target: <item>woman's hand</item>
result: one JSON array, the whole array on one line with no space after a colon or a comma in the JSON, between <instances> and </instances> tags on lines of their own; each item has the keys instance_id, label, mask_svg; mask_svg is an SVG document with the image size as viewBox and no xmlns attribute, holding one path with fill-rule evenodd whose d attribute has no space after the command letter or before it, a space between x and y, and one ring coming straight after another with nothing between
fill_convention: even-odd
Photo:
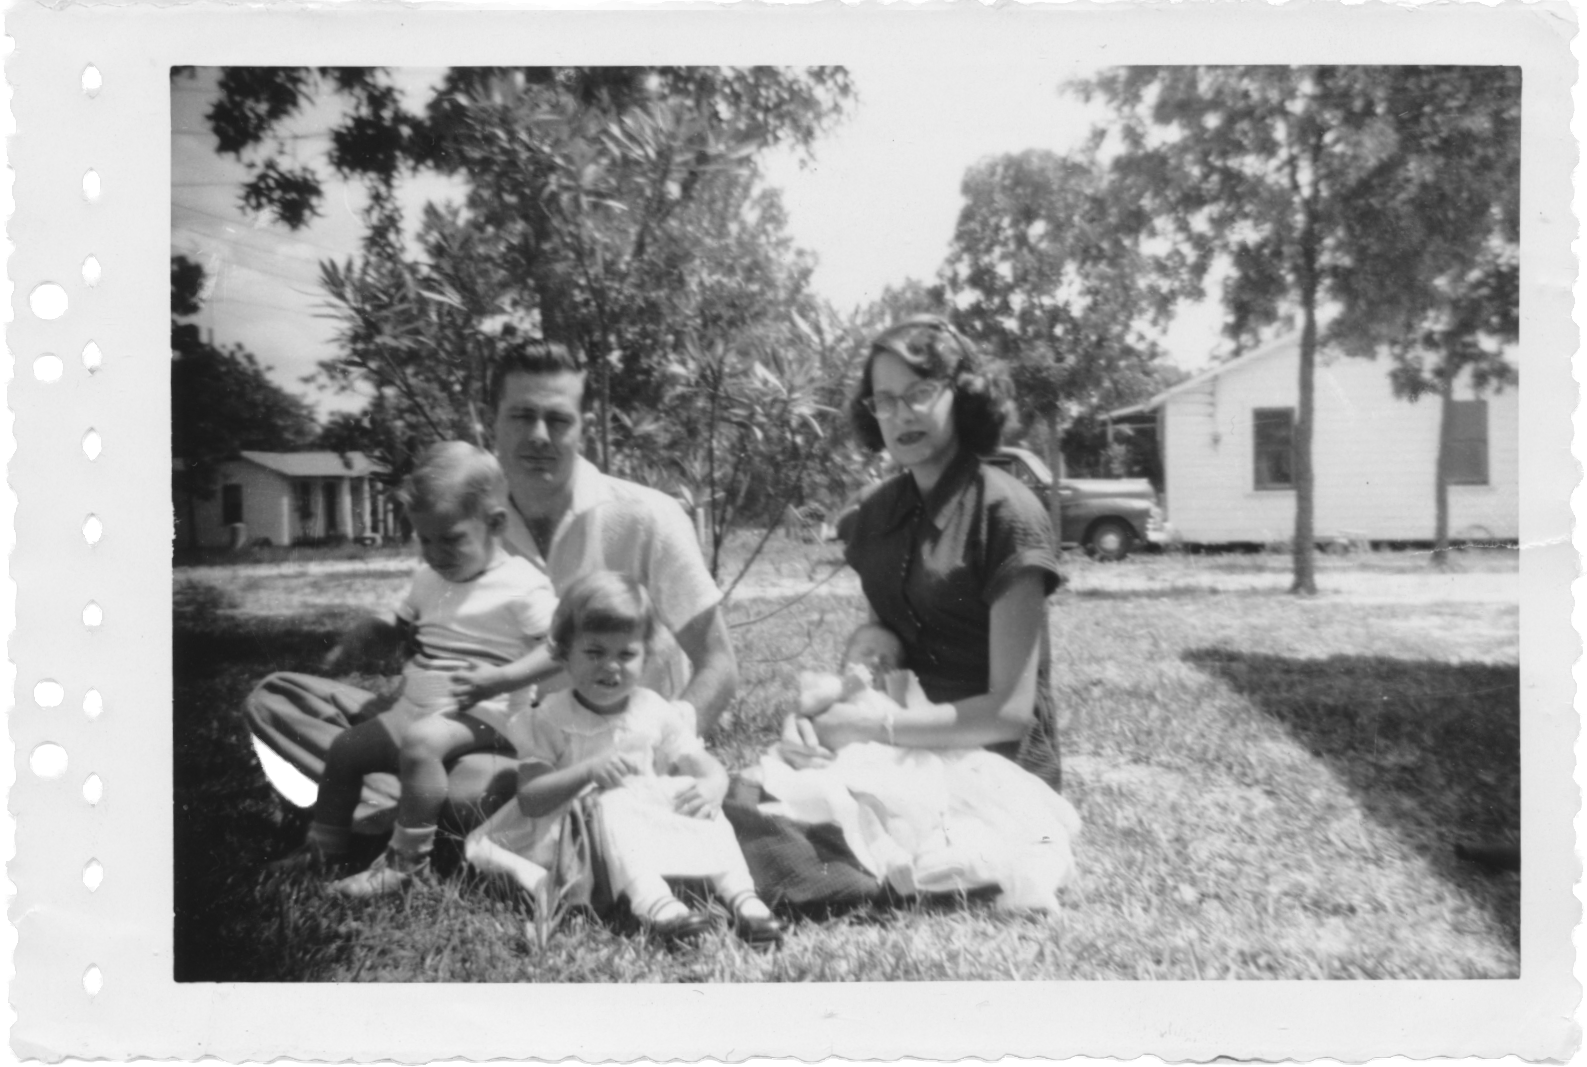
<instances>
[{"instance_id":1,"label":"woman's hand","mask_svg":"<svg viewBox=\"0 0 1587 1067\"><path fill-rule=\"evenodd\" d=\"M778 746L779 755L791 768L800 769L824 765L832 760L834 754L822 745L815 728L813 719L796 713L790 713L785 717L781 740Z\"/></svg>"},{"instance_id":2,"label":"woman's hand","mask_svg":"<svg viewBox=\"0 0 1587 1067\"><path fill-rule=\"evenodd\" d=\"M835 750L849 744L871 741L889 741L888 725L901 709L898 703L885 694L872 689L865 689L834 705L818 718L811 720L820 743L828 749Z\"/></svg>"}]
</instances>

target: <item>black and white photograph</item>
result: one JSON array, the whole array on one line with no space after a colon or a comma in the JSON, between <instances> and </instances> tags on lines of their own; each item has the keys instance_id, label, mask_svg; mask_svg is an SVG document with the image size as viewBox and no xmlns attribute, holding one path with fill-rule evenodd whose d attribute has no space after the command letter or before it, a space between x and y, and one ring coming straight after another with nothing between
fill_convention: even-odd
<instances>
[{"instance_id":1,"label":"black and white photograph","mask_svg":"<svg viewBox=\"0 0 1587 1067\"><path fill-rule=\"evenodd\" d=\"M177 979L441 981L1504 978L1519 972L1518 301L1521 70L1515 67L1216 67L1014 71L988 85L967 72L850 68L193 69L172 71L172 241ZM630 603L611 643L636 663L601 662L617 702L579 684L578 609L555 631L556 603L595 571L634 581L686 653L682 687L641 684L652 618ZM610 743L572 747L524 721L557 713L588 733L647 693L689 704L679 720L705 753L680 769L657 753L610 771ZM666 805L638 821L662 847L638 866L602 813L614 791L687 777L688 817L731 826L724 860ZM915 141L949 98L983 115L1015 87L1030 101L1015 114ZM532 565L493 592L479 578L514 558ZM715 883L687 904L659 874ZM796 219L841 201L853 226ZM439 687L428 708L386 690ZM587 816L592 852L565 851ZM567 776L541 801L535 772Z\"/></svg>"},{"instance_id":2,"label":"black and white photograph","mask_svg":"<svg viewBox=\"0 0 1587 1067\"><path fill-rule=\"evenodd\" d=\"M1028 17L1043 43L953 50L940 25L927 49L872 32L852 48L560 48L402 49L161 50L170 164L143 209L168 212L168 308L147 276L138 290L170 345L125 371L109 335L57 345L56 378L168 375L168 403L139 413L169 449L168 557L149 561L170 594L137 639L168 659L168 708L141 709L166 890L157 966L175 998L320 996L416 1009L428 984L458 1008L636 989L762 998L873 996L1078 997L1065 1011L1130 992L1166 1021L1217 1003L1261 1035L1249 1055L1523 1052L1565 1039L1483 1046L1475 1036L1361 1047L1328 1016L1380 989L1440 989L1443 1008L1569 979L1569 931L1539 954L1539 918L1573 906L1557 850L1570 783L1523 742L1570 719L1564 624L1525 625L1537 539L1536 412L1563 380L1559 295L1539 288L1536 138L1560 72L1517 48L1321 52L1080 48ZM384 1044L363 1020L364 1045L258 1044L259 1055L553 1055L530 1045ZM1055 1029L1031 1050L1098 1055L1221 1048L1196 1041L1069 1045ZM61 666L50 682L94 729L132 711L102 684L97 712ZM113 890L122 866L93 858L74 893ZM64 291L107 286L122 266L101 254ZM91 429L84 462L121 461L113 433ZM87 802L97 812L131 785L107 775ZM117 977L95 965L81 980L91 999ZM158 498L163 469L124 474ZM1304 1046L1269 1033L1306 1017ZM946 1050L900 1037L893 1055Z\"/></svg>"}]
</instances>

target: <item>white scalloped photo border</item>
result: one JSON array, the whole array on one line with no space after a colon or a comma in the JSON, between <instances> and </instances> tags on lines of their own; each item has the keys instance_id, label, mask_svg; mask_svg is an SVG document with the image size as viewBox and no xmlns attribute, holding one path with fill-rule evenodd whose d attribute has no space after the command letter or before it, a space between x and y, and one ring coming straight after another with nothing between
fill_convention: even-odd
<instances>
[{"instance_id":1,"label":"white scalloped photo border","mask_svg":"<svg viewBox=\"0 0 1587 1067\"><path fill-rule=\"evenodd\" d=\"M1221 5L888 9L878 6L466 11L445 6L273 7L57 5L23 2L10 10L14 188L10 404L16 444L8 474L15 501L16 630L12 632L15 858L8 867L15 929L12 1048L19 1056L352 1059L614 1058L1127 1056L1284 1058L1460 1055L1562 1057L1574 1048L1575 817L1572 584L1577 571L1568 501L1578 479L1571 451L1573 321L1571 55L1574 14L1564 5L1298 6ZM1524 898L1520 979L1470 982L976 983L656 987L176 984L172 981L171 510L169 495L169 67L174 64L411 65L580 62L848 62L878 49L919 49L923 64L968 50L1101 56L1112 62L1473 62L1525 67L1521 505ZM55 284L65 311L47 313ZM102 81L85 91L90 66Z\"/></svg>"}]
</instances>

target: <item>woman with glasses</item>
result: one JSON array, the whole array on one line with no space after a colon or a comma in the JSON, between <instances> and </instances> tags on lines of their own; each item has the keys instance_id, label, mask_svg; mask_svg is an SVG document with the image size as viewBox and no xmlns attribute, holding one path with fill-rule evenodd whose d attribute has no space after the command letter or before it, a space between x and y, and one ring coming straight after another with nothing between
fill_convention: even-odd
<instances>
[{"instance_id":1,"label":"woman with glasses","mask_svg":"<svg viewBox=\"0 0 1587 1067\"><path fill-rule=\"evenodd\" d=\"M1049 659L1046 599L1060 584L1051 526L1045 510L1030 490L1013 477L980 461L997 447L1009 411L1006 382L940 317L913 317L885 331L873 341L850 412L860 441L874 452L885 448L901 470L862 502L847 541L846 559L859 575L872 620L894 631L905 648L905 665L919 679L919 690L901 704L877 689L864 689L813 718L790 716L784 731L785 750L832 750L863 740L926 749L983 747L1012 758L1057 790L1060 783L1058 748L1048 683Z\"/></svg>"}]
</instances>

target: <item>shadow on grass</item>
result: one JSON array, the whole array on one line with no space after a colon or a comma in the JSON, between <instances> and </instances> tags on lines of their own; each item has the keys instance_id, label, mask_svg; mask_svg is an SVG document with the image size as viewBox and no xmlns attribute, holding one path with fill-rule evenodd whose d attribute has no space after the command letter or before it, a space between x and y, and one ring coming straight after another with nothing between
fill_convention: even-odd
<instances>
[{"instance_id":1,"label":"shadow on grass","mask_svg":"<svg viewBox=\"0 0 1587 1067\"><path fill-rule=\"evenodd\" d=\"M301 839L303 823L294 810L283 806L259 773L241 710L246 693L265 675L278 670L312 670L348 623L349 616L338 612L284 619L233 615L224 594L206 585L189 585L173 591L173 685L174 977L176 981L281 980L304 976L306 961L287 957L304 939L290 930L295 909L259 884L263 865Z\"/></svg>"},{"instance_id":2,"label":"shadow on grass","mask_svg":"<svg viewBox=\"0 0 1587 1067\"><path fill-rule=\"evenodd\" d=\"M1471 663L1455 664L1365 656L1301 659L1206 648L1185 651L1185 662L1227 683L1256 707L1280 722L1351 791L1368 817L1393 832L1426 859L1431 869L1481 904L1519 947L1519 877L1492 873L1455 857L1456 843L1520 841L1519 673L1516 665Z\"/></svg>"}]
</instances>

